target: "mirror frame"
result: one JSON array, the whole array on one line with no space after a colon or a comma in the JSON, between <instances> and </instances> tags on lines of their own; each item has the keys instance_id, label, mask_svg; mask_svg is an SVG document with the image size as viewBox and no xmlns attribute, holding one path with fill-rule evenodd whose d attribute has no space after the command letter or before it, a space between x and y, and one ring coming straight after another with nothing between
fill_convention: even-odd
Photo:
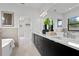
<instances>
[{"instance_id":1,"label":"mirror frame","mask_svg":"<svg viewBox=\"0 0 79 59\"><path fill-rule=\"evenodd\" d=\"M13 27L14 25L14 13L10 11L1 11L1 25L3 27ZM10 25L6 25L2 23L3 22L2 18L4 13L12 14L12 24Z\"/></svg>"}]
</instances>

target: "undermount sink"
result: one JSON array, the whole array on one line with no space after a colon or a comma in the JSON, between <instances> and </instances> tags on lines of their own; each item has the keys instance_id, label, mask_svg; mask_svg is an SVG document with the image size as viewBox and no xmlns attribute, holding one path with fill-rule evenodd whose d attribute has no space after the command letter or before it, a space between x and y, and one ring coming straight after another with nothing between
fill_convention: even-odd
<instances>
[{"instance_id":1,"label":"undermount sink","mask_svg":"<svg viewBox=\"0 0 79 59\"><path fill-rule=\"evenodd\" d=\"M60 37L55 37L55 38L59 39L63 39Z\"/></svg>"}]
</instances>

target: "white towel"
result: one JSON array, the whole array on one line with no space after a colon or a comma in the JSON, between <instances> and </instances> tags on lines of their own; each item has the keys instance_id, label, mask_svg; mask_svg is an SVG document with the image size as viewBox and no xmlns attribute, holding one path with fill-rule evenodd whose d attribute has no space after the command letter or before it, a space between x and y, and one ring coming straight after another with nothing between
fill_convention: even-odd
<instances>
[{"instance_id":1,"label":"white towel","mask_svg":"<svg viewBox=\"0 0 79 59\"><path fill-rule=\"evenodd\" d=\"M10 44L12 45L10 45L13 49L15 47L15 43L14 45L15 41L12 39Z\"/></svg>"},{"instance_id":2,"label":"white towel","mask_svg":"<svg viewBox=\"0 0 79 59\"><path fill-rule=\"evenodd\" d=\"M15 41L11 38L6 38L8 39L2 39L2 47L6 47L4 46L10 43L10 45L13 49L15 47L15 43L14 45Z\"/></svg>"}]
</instances>

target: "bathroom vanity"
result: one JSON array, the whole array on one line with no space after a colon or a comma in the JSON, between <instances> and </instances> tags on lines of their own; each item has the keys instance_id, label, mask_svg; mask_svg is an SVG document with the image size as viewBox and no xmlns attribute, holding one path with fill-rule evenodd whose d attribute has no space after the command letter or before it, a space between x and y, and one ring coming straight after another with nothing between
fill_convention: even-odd
<instances>
[{"instance_id":1,"label":"bathroom vanity","mask_svg":"<svg viewBox=\"0 0 79 59\"><path fill-rule=\"evenodd\" d=\"M33 41L37 49L42 56L79 56L79 48L77 47L76 47L69 45L69 42L75 42L77 41L73 41L73 38L72 40L64 38L65 37L58 37L57 35L55 36L51 36L45 35L41 33L34 32L33 35Z\"/></svg>"}]
</instances>

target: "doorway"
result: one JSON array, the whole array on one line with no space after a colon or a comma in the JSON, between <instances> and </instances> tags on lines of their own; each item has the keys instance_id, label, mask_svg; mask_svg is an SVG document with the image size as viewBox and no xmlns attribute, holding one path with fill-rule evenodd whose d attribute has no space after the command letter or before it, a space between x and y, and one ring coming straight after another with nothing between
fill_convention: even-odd
<instances>
[{"instance_id":1,"label":"doorway","mask_svg":"<svg viewBox=\"0 0 79 59\"><path fill-rule=\"evenodd\" d=\"M31 42L31 34L32 36L31 27L31 20L28 18L23 19L23 17L19 22L19 45L22 46L20 45L24 46L29 45Z\"/></svg>"}]
</instances>

